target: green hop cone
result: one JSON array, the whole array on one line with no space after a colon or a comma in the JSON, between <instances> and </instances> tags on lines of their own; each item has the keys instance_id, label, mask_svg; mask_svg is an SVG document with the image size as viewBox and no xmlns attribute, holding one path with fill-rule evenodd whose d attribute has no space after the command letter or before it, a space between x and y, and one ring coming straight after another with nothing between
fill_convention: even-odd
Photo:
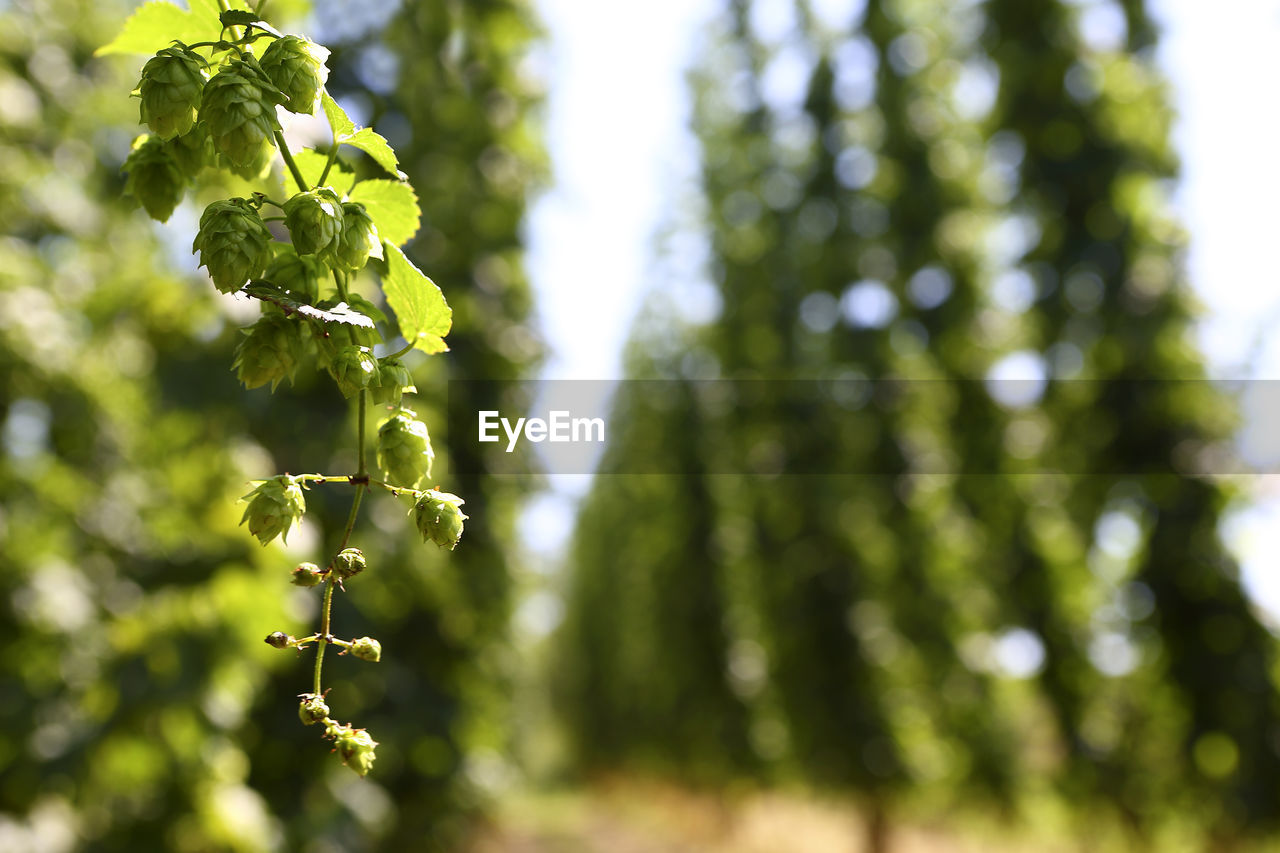
<instances>
[{"instance_id":1,"label":"green hop cone","mask_svg":"<svg viewBox=\"0 0 1280 853\"><path fill-rule=\"evenodd\" d=\"M434 456L426 425L415 417L412 411L402 409L383 421L379 428L376 458L378 466L392 485L415 488L430 474Z\"/></svg>"},{"instance_id":2,"label":"green hop cone","mask_svg":"<svg viewBox=\"0 0 1280 853\"><path fill-rule=\"evenodd\" d=\"M328 275L329 269L318 259L312 255L299 256L292 247L280 243L276 248L276 255L267 265L263 278L290 293L296 299L313 305L318 300L322 283Z\"/></svg>"},{"instance_id":3,"label":"green hop cone","mask_svg":"<svg viewBox=\"0 0 1280 853\"><path fill-rule=\"evenodd\" d=\"M366 561L361 551L356 548L345 548L334 559L333 568L335 575L342 580L348 579L362 572L366 567Z\"/></svg>"},{"instance_id":4,"label":"green hop cone","mask_svg":"<svg viewBox=\"0 0 1280 853\"><path fill-rule=\"evenodd\" d=\"M206 85L199 111L199 119L212 141L214 147L228 165L260 174L270 161L274 135L280 129L274 107L283 102L284 96L258 71L243 61L236 59L221 68Z\"/></svg>"},{"instance_id":5,"label":"green hop cone","mask_svg":"<svg viewBox=\"0 0 1280 853\"><path fill-rule=\"evenodd\" d=\"M380 662L381 648L379 641L370 637L362 637L353 641L350 651L352 655L359 659L371 662Z\"/></svg>"},{"instance_id":6,"label":"green hop cone","mask_svg":"<svg viewBox=\"0 0 1280 853\"><path fill-rule=\"evenodd\" d=\"M415 391L412 378L407 368L398 360L389 358L380 362L376 383L371 385L371 397L375 405L400 405L402 394L405 390Z\"/></svg>"},{"instance_id":7,"label":"green hop cone","mask_svg":"<svg viewBox=\"0 0 1280 853\"><path fill-rule=\"evenodd\" d=\"M322 88L328 77L328 70L325 63L329 55L329 50L305 38L294 35L286 35L272 42L263 53L259 65L275 87L285 94L284 108L292 112L302 114L312 114Z\"/></svg>"},{"instance_id":8,"label":"green hop cone","mask_svg":"<svg viewBox=\"0 0 1280 853\"><path fill-rule=\"evenodd\" d=\"M288 475L281 475L265 481L258 481L255 490L241 499L248 503L240 524L248 523L250 532L265 546L278 535L287 543L287 533L304 515L306 508L301 479Z\"/></svg>"},{"instance_id":9,"label":"green hop cone","mask_svg":"<svg viewBox=\"0 0 1280 853\"><path fill-rule=\"evenodd\" d=\"M298 322L278 314L264 316L245 332L245 336L238 345L233 365L239 379L249 390L269 383L273 392L282 379L288 378L292 381L294 373L303 353L303 345Z\"/></svg>"},{"instance_id":10,"label":"green hop cone","mask_svg":"<svg viewBox=\"0 0 1280 853\"><path fill-rule=\"evenodd\" d=\"M200 265L206 267L216 287L224 293L237 291L251 278L260 277L271 257L271 234L255 208L242 197L211 203L201 216L198 233L193 243L193 250L201 253Z\"/></svg>"},{"instance_id":11,"label":"green hop cone","mask_svg":"<svg viewBox=\"0 0 1280 853\"><path fill-rule=\"evenodd\" d=\"M183 196L187 183L187 175L172 155L167 144L157 137L145 135L135 140L132 150L122 168L127 174L125 189L138 200L151 218L164 222L168 219Z\"/></svg>"},{"instance_id":12,"label":"green hop cone","mask_svg":"<svg viewBox=\"0 0 1280 853\"><path fill-rule=\"evenodd\" d=\"M314 190L297 193L284 203L285 224L289 231L297 254L303 256L323 253L327 256L338 243L343 225L343 207L335 191L327 186Z\"/></svg>"},{"instance_id":13,"label":"green hop cone","mask_svg":"<svg viewBox=\"0 0 1280 853\"><path fill-rule=\"evenodd\" d=\"M364 267L370 257L382 257L381 245L376 226L363 205L355 202L342 203L343 214L341 232L335 248L330 252L330 258L337 266L350 272L355 272Z\"/></svg>"},{"instance_id":14,"label":"green hop cone","mask_svg":"<svg viewBox=\"0 0 1280 853\"><path fill-rule=\"evenodd\" d=\"M341 725L331 722L326 729L326 737L334 740L337 749L345 764L362 776L369 774L376 756L375 751L377 744L365 729L355 729L349 725Z\"/></svg>"},{"instance_id":15,"label":"green hop cone","mask_svg":"<svg viewBox=\"0 0 1280 853\"><path fill-rule=\"evenodd\" d=\"M202 128L196 127L191 131L166 142L166 149L188 178L194 178L207 166L214 162L214 155L212 145L207 134Z\"/></svg>"},{"instance_id":16,"label":"green hop cone","mask_svg":"<svg viewBox=\"0 0 1280 853\"><path fill-rule=\"evenodd\" d=\"M413 509L416 525L425 542L430 541L441 547L448 547L452 550L459 541L463 531L463 521L469 518L459 509L465 501L455 495L434 490L428 490L421 495Z\"/></svg>"},{"instance_id":17,"label":"green hop cone","mask_svg":"<svg viewBox=\"0 0 1280 853\"><path fill-rule=\"evenodd\" d=\"M310 725L324 721L328 717L329 709L322 696L315 694L308 693L300 695L299 718L304 725Z\"/></svg>"},{"instance_id":18,"label":"green hop cone","mask_svg":"<svg viewBox=\"0 0 1280 853\"><path fill-rule=\"evenodd\" d=\"M140 111L141 119L159 138L167 140L189 132L195 125L204 87L209 79L203 60L196 54L184 47L177 46L161 50L143 66L140 83L136 92L141 100Z\"/></svg>"},{"instance_id":19,"label":"green hop cone","mask_svg":"<svg viewBox=\"0 0 1280 853\"><path fill-rule=\"evenodd\" d=\"M368 347L352 346L343 346L335 355L329 367L330 372L345 397L350 397L361 390L369 387L378 373L378 364Z\"/></svg>"},{"instance_id":20,"label":"green hop cone","mask_svg":"<svg viewBox=\"0 0 1280 853\"><path fill-rule=\"evenodd\" d=\"M291 574L291 583L296 586L307 588L313 587L323 582L324 573L315 563L305 562L295 567Z\"/></svg>"}]
</instances>

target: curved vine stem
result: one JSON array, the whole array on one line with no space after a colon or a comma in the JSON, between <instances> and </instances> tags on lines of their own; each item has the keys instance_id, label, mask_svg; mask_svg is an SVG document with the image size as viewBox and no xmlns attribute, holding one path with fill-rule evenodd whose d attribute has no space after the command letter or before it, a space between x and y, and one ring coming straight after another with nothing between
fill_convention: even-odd
<instances>
[{"instance_id":1,"label":"curved vine stem","mask_svg":"<svg viewBox=\"0 0 1280 853\"><path fill-rule=\"evenodd\" d=\"M309 189L304 178L291 153L288 148L282 132L277 130L274 134L275 139L284 161L301 192L305 192Z\"/></svg>"}]
</instances>

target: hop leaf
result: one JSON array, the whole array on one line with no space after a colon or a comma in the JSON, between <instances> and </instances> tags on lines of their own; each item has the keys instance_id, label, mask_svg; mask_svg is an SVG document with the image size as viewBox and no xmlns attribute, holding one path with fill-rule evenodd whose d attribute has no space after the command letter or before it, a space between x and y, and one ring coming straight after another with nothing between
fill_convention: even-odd
<instances>
[{"instance_id":1,"label":"hop leaf","mask_svg":"<svg viewBox=\"0 0 1280 853\"><path fill-rule=\"evenodd\" d=\"M276 255L266 267L263 278L280 288L299 301L314 304L319 298L321 283L328 275L328 268L313 255L300 256L292 247L282 244L277 247Z\"/></svg>"},{"instance_id":2,"label":"hop leaf","mask_svg":"<svg viewBox=\"0 0 1280 853\"><path fill-rule=\"evenodd\" d=\"M334 558L333 569L338 578L344 580L352 577L362 572L366 567L366 561L361 551L356 548L345 548Z\"/></svg>"},{"instance_id":3,"label":"hop leaf","mask_svg":"<svg viewBox=\"0 0 1280 853\"><path fill-rule=\"evenodd\" d=\"M382 422L379 429L376 459L379 467L386 475L387 480L394 485L416 488L423 479L429 476L434 457L426 425L415 417L412 411L402 409Z\"/></svg>"},{"instance_id":4,"label":"hop leaf","mask_svg":"<svg viewBox=\"0 0 1280 853\"><path fill-rule=\"evenodd\" d=\"M290 233L296 252L302 256L323 253L327 255L337 247L343 226L343 207L335 191L327 186L314 190L297 193L283 204L285 223Z\"/></svg>"},{"instance_id":5,"label":"hop leaf","mask_svg":"<svg viewBox=\"0 0 1280 853\"><path fill-rule=\"evenodd\" d=\"M232 292L241 288L249 279L260 276L269 260L271 235L257 210L244 198L235 198L211 203L201 216L199 230L193 244L193 250L201 253L200 265L206 267L216 287L223 292Z\"/></svg>"},{"instance_id":6,"label":"hop leaf","mask_svg":"<svg viewBox=\"0 0 1280 853\"><path fill-rule=\"evenodd\" d=\"M277 314L264 316L247 330L237 349L233 366L236 370L238 379L250 390L271 382L272 392L284 378L292 379L303 352L303 343L297 323Z\"/></svg>"},{"instance_id":7,"label":"hop leaf","mask_svg":"<svg viewBox=\"0 0 1280 853\"><path fill-rule=\"evenodd\" d=\"M345 397L351 397L359 391L370 386L378 371L377 361L372 355L368 347L354 346L345 346L338 351L330 365L330 372Z\"/></svg>"},{"instance_id":8,"label":"hop leaf","mask_svg":"<svg viewBox=\"0 0 1280 853\"><path fill-rule=\"evenodd\" d=\"M209 78L202 59L196 54L181 45L161 50L143 66L140 83L137 92L141 99L140 112L141 120L160 138L166 140L190 132L196 121L204 87Z\"/></svg>"},{"instance_id":9,"label":"hop leaf","mask_svg":"<svg viewBox=\"0 0 1280 853\"><path fill-rule=\"evenodd\" d=\"M300 695L299 715L301 722L306 726L325 721L329 713L329 709L322 696L315 694L308 693Z\"/></svg>"},{"instance_id":10,"label":"hop leaf","mask_svg":"<svg viewBox=\"0 0 1280 853\"><path fill-rule=\"evenodd\" d=\"M199 110L199 119L211 139L216 150L230 166L251 172L247 177L255 177L263 173L271 158L274 133L280 129L274 107L284 101L284 96L260 72L241 60L233 60L226 65L206 84Z\"/></svg>"},{"instance_id":11,"label":"hop leaf","mask_svg":"<svg viewBox=\"0 0 1280 853\"><path fill-rule=\"evenodd\" d=\"M125 191L137 198L152 219L166 222L183 196L187 182L187 177L179 163L173 158L169 145L157 137L145 135L135 140L132 150L122 168L127 174Z\"/></svg>"},{"instance_id":12,"label":"hop leaf","mask_svg":"<svg viewBox=\"0 0 1280 853\"><path fill-rule=\"evenodd\" d=\"M265 481L253 481L258 484L253 491L241 500L249 502L240 524L248 523L250 532L257 537L263 546L279 535L286 542L289 530L300 521L306 509L301 479L288 475L281 475Z\"/></svg>"},{"instance_id":13,"label":"hop leaf","mask_svg":"<svg viewBox=\"0 0 1280 853\"><path fill-rule=\"evenodd\" d=\"M371 662L379 662L381 653L381 647L379 641L370 637L362 637L353 641L350 651L352 655L360 659Z\"/></svg>"},{"instance_id":14,"label":"hop leaf","mask_svg":"<svg viewBox=\"0 0 1280 853\"><path fill-rule=\"evenodd\" d=\"M275 87L285 94L286 98L283 104L288 111L301 114L312 114L322 88L328 77L328 70L324 64L331 52L305 38L294 35L287 35L278 39L266 48L259 63L263 71Z\"/></svg>"},{"instance_id":15,"label":"hop leaf","mask_svg":"<svg viewBox=\"0 0 1280 853\"><path fill-rule=\"evenodd\" d=\"M447 546L452 550L459 541L463 531L463 521L468 518L459 508L465 502L455 495L434 490L428 490L422 494L411 512L414 514L417 527L425 542L430 540L441 547Z\"/></svg>"},{"instance_id":16,"label":"hop leaf","mask_svg":"<svg viewBox=\"0 0 1280 853\"><path fill-rule=\"evenodd\" d=\"M407 390L414 391L413 381L409 372L399 360L388 358L380 362L376 383L371 384L371 396L375 405L400 405L403 391Z\"/></svg>"},{"instance_id":17,"label":"hop leaf","mask_svg":"<svg viewBox=\"0 0 1280 853\"><path fill-rule=\"evenodd\" d=\"M370 256L382 257L380 238L374 222L362 204L351 202L342 203L343 214L340 235L331 256L336 265L350 272L354 272L364 267Z\"/></svg>"},{"instance_id":18,"label":"hop leaf","mask_svg":"<svg viewBox=\"0 0 1280 853\"><path fill-rule=\"evenodd\" d=\"M331 722L326 729L326 737L335 741L336 747L345 764L362 776L368 775L376 758L375 751L377 744L365 729L355 729L349 725L341 725Z\"/></svg>"}]
</instances>

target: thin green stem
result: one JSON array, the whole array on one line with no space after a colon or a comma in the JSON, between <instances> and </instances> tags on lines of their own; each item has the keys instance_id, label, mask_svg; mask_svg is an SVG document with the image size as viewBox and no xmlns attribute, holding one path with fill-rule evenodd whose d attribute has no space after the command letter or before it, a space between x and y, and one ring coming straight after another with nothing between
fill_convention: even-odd
<instances>
[{"instance_id":1,"label":"thin green stem","mask_svg":"<svg viewBox=\"0 0 1280 853\"><path fill-rule=\"evenodd\" d=\"M357 421L358 471L351 479L358 484L342 537L337 549L338 553L346 548L357 519L364 492L368 487L368 476L366 466L365 429L367 392L362 390L359 396ZM339 580L331 575L326 582L322 608L320 636L318 640L313 682L313 694L322 695L322 664L325 648L329 641L325 639L331 635L330 626L333 591Z\"/></svg>"},{"instance_id":2,"label":"thin green stem","mask_svg":"<svg viewBox=\"0 0 1280 853\"><path fill-rule=\"evenodd\" d=\"M324 638L330 634L329 630L333 592L335 586L337 582L336 578L331 577L326 583L322 608L322 619L320 635L317 641L316 659L314 667L313 690L314 695L322 695L322 663L327 642Z\"/></svg>"},{"instance_id":3,"label":"thin green stem","mask_svg":"<svg viewBox=\"0 0 1280 853\"><path fill-rule=\"evenodd\" d=\"M286 165L291 173L300 191L305 192L309 189L284 139L282 132L277 130L274 133L275 140Z\"/></svg>"},{"instance_id":4,"label":"thin green stem","mask_svg":"<svg viewBox=\"0 0 1280 853\"><path fill-rule=\"evenodd\" d=\"M324 186L332 168L336 160L339 147L335 131L333 145L330 151L324 168L318 182L318 186Z\"/></svg>"},{"instance_id":5,"label":"thin green stem","mask_svg":"<svg viewBox=\"0 0 1280 853\"><path fill-rule=\"evenodd\" d=\"M339 295L344 302L348 300L348 295L346 287L346 280L344 275L338 270L334 268L333 274Z\"/></svg>"},{"instance_id":6,"label":"thin green stem","mask_svg":"<svg viewBox=\"0 0 1280 853\"><path fill-rule=\"evenodd\" d=\"M382 357L385 359L393 359L398 358L412 350L414 347L414 342L409 342L401 349L390 355Z\"/></svg>"}]
</instances>

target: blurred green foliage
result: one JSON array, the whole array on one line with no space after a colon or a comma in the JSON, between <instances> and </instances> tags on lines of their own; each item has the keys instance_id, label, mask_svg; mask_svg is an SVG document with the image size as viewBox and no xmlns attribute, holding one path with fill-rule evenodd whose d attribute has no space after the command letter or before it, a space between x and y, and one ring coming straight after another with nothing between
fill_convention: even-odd
<instances>
[{"instance_id":1,"label":"blurred green foliage","mask_svg":"<svg viewBox=\"0 0 1280 853\"><path fill-rule=\"evenodd\" d=\"M701 327L682 323L675 299L658 300L633 334L628 376L671 380L669 400L645 399L640 384L622 387L603 471L581 511L555 667L557 696L579 770L640 769L716 786L745 775L855 794L869 811L868 849L883 849L895 806L988 807L1012 816L1051 802L1069 807L1081 838L1113 829L1156 846L1172 826L1223 843L1272 832L1280 815L1280 703L1275 676L1275 638L1256 617L1216 529L1233 492L1200 472L1204 451L1230 436L1229 407L1210 389L1190 340L1191 307L1179 266L1186 239L1168 213L1170 111L1151 53L1155 33L1140 2L1125 3L1121 49L1087 43L1072 5L1054 0L996 0L970 4L869 0L856 22L827 20L807 5L729 3L695 81L705 217L719 316ZM1002 405L980 382L1013 356L1040 366L1053 383L1030 405ZM784 389L793 380L838 380L843 390L886 377L900 379L895 400L838 392L820 405L797 403ZM769 379L746 419L704 377ZM652 452L687 460L678 476L628 476ZM1131 394L1133 379L1183 380L1159 396ZM826 468L859 476L786 476ZM1107 472L1160 470L1187 474L1123 476ZM799 66L808 81L787 87Z\"/></svg>"},{"instance_id":2,"label":"blurred green foliage","mask_svg":"<svg viewBox=\"0 0 1280 853\"><path fill-rule=\"evenodd\" d=\"M139 127L137 101L129 98L142 60L93 59L93 50L117 31L131 3L31 0L0 8L0 222L0 424L4 424L0 488L0 849L191 850L390 850L450 848L462 837L484 796L504 779L508 540L516 490L482 476L447 480L469 502L468 543L452 553L424 547L402 502L381 494L368 502L358 539L370 566L334 604L344 633L378 636L384 652L377 666L336 657L334 706L368 726L382 743L376 772L362 781L315 745L315 732L299 726L295 696L310 685L310 662L262 642L275 629L303 635L314 627L315 595L288 583L293 565L328 551L341 534L347 496L341 486L310 489L307 521L288 541L262 549L239 523L248 481L281 472L354 470L354 426L345 400L317 375L300 375L295 386L244 391L230 368L238 330L256 311L213 291L188 253L200 206L226 189L198 193L159 228L125 195L120 166ZM385 102L400 113L413 144L397 143L409 179L424 198L425 229L408 252L445 290L456 312L447 365L410 358L422 396L418 411L433 427L442 423L446 369L514 380L530 368L539 353L519 251L518 226L540 156L528 122L532 87L514 71L532 27L520 3L492 3L457 14L441 6L410 4L366 44L403 58ZM356 48L339 44L332 61L336 79L351 81ZM448 440L436 435L438 477L450 467Z\"/></svg>"}]
</instances>

